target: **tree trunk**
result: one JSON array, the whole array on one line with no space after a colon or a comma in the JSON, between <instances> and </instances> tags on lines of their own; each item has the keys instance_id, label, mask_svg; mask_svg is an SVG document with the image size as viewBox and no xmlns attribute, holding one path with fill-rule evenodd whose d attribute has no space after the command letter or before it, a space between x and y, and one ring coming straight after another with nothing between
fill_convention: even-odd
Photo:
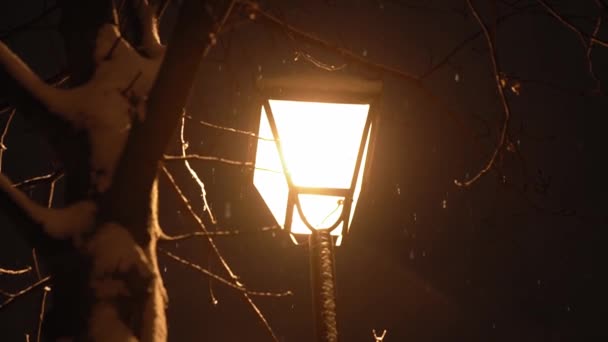
<instances>
[{"instance_id":1,"label":"tree trunk","mask_svg":"<svg viewBox=\"0 0 608 342\"><path fill-rule=\"evenodd\" d=\"M179 121L182 110L185 106L199 63L215 42L215 30L219 27L218 23L231 9L232 1L214 1L184 0L155 82L147 98L145 120L140 123L134 122L109 188L101 193L91 191L90 149L83 134L73 133L70 127L55 118L56 125L69 134L49 134L54 147L64 159L67 184L66 205L77 204L85 200L95 204L94 224L85 231L63 240L50 238L46 227L15 199L15 192L1 179L0 205L10 210L9 214L33 245L43 251L53 280L53 307L45 322L44 333L51 340L66 337L79 341L164 341L167 337L165 314L166 296L157 264L156 245L159 229L156 213L157 195L155 179L159 161ZM97 68L93 58L96 39L101 27L112 19L112 0L59 0L62 12L61 32L64 37L72 87L87 84ZM16 81L17 96L13 96L13 103L23 111L37 109L33 118L45 122L49 116L35 98L29 96Z\"/></svg>"}]
</instances>

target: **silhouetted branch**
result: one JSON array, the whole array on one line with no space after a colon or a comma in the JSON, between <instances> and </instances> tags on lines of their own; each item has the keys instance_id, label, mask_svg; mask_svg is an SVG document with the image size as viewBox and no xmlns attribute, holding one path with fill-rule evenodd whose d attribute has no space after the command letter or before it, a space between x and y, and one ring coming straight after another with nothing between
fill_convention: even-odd
<instances>
[{"instance_id":1,"label":"silhouetted branch","mask_svg":"<svg viewBox=\"0 0 608 342\"><path fill-rule=\"evenodd\" d=\"M524 84L532 85L541 86L546 88L561 93L559 94L574 96L606 96L606 94L601 91L597 92L590 92L586 89L576 88L566 85L559 84L544 80L523 78L516 76L508 75L509 79Z\"/></svg>"},{"instance_id":2,"label":"silhouetted branch","mask_svg":"<svg viewBox=\"0 0 608 342\"><path fill-rule=\"evenodd\" d=\"M595 82L596 86L596 91L601 93L601 84L600 80L596 74L593 65L592 57L592 53L594 45L592 38L587 45L586 54L586 58L588 67L588 71L590 75ZM602 15L598 15L594 29L592 35L593 38L597 37L601 27L602 21Z\"/></svg>"},{"instance_id":3,"label":"silhouetted branch","mask_svg":"<svg viewBox=\"0 0 608 342\"><path fill-rule=\"evenodd\" d=\"M12 110L8 118L4 128L1 135L0 136L0 172L2 171L3 155L4 152L7 148L4 142L9 129L11 123L16 111L17 110L13 109Z\"/></svg>"},{"instance_id":4,"label":"silhouetted branch","mask_svg":"<svg viewBox=\"0 0 608 342\"><path fill-rule=\"evenodd\" d=\"M583 32L563 16L558 13L555 9L544 0L537 0L547 11L549 13L557 20L566 27L574 32L580 36L586 38L591 42L608 48L608 42L607 42L587 33Z\"/></svg>"},{"instance_id":5,"label":"silhouetted branch","mask_svg":"<svg viewBox=\"0 0 608 342\"><path fill-rule=\"evenodd\" d=\"M199 215L195 212L187 198L177 184L171 174L163 164L160 167L163 173L169 181L178 196L192 217L194 218L202 232L208 233L209 232ZM239 281L239 277L234 273L220 252L214 241L212 236L207 235L206 238L212 250L220 262L225 271L229 274L231 278L237 285L241 285ZM265 327L268 332L274 340L274 341L279 342L278 338L269 324L265 317L247 293L243 293L243 297L249 304Z\"/></svg>"},{"instance_id":6,"label":"silhouetted branch","mask_svg":"<svg viewBox=\"0 0 608 342\"><path fill-rule=\"evenodd\" d=\"M36 275L38 279L41 279L41 275L40 270L37 253L35 248L32 248L32 257L34 264L34 268Z\"/></svg>"},{"instance_id":7,"label":"silhouetted branch","mask_svg":"<svg viewBox=\"0 0 608 342\"><path fill-rule=\"evenodd\" d=\"M6 307L12 303L17 299L41 287L42 286L46 285L50 282L51 278L52 277L48 276L44 278L39 280L35 283L23 289L16 293L8 295L9 298L4 301L5 302L0 303L0 310L4 309Z\"/></svg>"},{"instance_id":8,"label":"silhouetted branch","mask_svg":"<svg viewBox=\"0 0 608 342\"><path fill-rule=\"evenodd\" d=\"M507 141L507 137L511 114L511 110L504 91L503 80L501 77L502 73L498 63L498 59L493 39L487 26L480 16L476 9L470 0L467 0L467 4L484 32L484 33L490 53L491 61L497 89L503 108L504 114L504 118L498 142L490 158L484 167L474 176L470 179L465 181L454 180L455 184L462 187L467 187L471 185L489 171L491 170L498 156L504 148Z\"/></svg>"},{"instance_id":9,"label":"silhouetted branch","mask_svg":"<svg viewBox=\"0 0 608 342\"><path fill-rule=\"evenodd\" d=\"M392 0L382 0L404 8L421 11L428 12L433 12L447 14L455 14L462 17L466 17L466 10L453 7L441 7L436 5L430 4L426 4L423 2L414 1Z\"/></svg>"},{"instance_id":10,"label":"silhouetted branch","mask_svg":"<svg viewBox=\"0 0 608 342\"><path fill-rule=\"evenodd\" d=\"M204 126L205 126L216 129L221 130L227 131L233 133L240 134L266 141L274 141L274 139L261 137L259 136L253 132L241 130L229 127L222 126L210 123L205 121L199 120L197 120L188 115L184 116L190 120L192 120Z\"/></svg>"},{"instance_id":11,"label":"silhouetted branch","mask_svg":"<svg viewBox=\"0 0 608 342\"><path fill-rule=\"evenodd\" d=\"M352 51L320 38L312 34L290 25L277 17L262 9L257 2L246 0L240 0L237 2L244 4L251 11L259 15L267 21L281 29L287 31L294 36L316 45L335 52L346 59L366 66L379 71L389 73L404 79L415 84L419 85L420 78L391 66L374 62L367 59Z\"/></svg>"},{"instance_id":12,"label":"silhouetted branch","mask_svg":"<svg viewBox=\"0 0 608 342\"><path fill-rule=\"evenodd\" d=\"M231 165L244 166L249 167L253 167L253 162L247 162L232 160L220 157L199 155L197 154L189 154L187 155L178 156L176 155L164 155L163 160L166 161L187 161L192 160L211 161L215 161Z\"/></svg>"},{"instance_id":13,"label":"silhouetted branch","mask_svg":"<svg viewBox=\"0 0 608 342\"><path fill-rule=\"evenodd\" d=\"M37 186L41 184L51 183L51 184L62 178L64 175L63 171L57 170L53 172L45 175L33 177L18 183L13 184L13 186L18 188L23 189L29 188Z\"/></svg>"},{"instance_id":14,"label":"silhouetted branch","mask_svg":"<svg viewBox=\"0 0 608 342\"><path fill-rule=\"evenodd\" d=\"M42 324L44 320L44 318L46 307L46 301L48 293L51 291L50 287L46 286L43 289L43 295L41 301L39 316L37 330L37 336L36 341L39 342L41 341L42 328Z\"/></svg>"},{"instance_id":15,"label":"silhouetted branch","mask_svg":"<svg viewBox=\"0 0 608 342\"><path fill-rule=\"evenodd\" d=\"M186 208L192 217L194 218L202 232L207 233L209 232L204 223L202 219L194 210L192 206L187 198L181 189L177 184L172 174L168 171L164 165L161 165L160 167L166 177L169 181L182 203ZM239 278L233 273L222 255L210 235L208 235L207 239L210 245L223 266L226 270L231 276L235 280Z\"/></svg>"},{"instance_id":16,"label":"silhouetted branch","mask_svg":"<svg viewBox=\"0 0 608 342\"><path fill-rule=\"evenodd\" d=\"M420 76L420 79L425 79L438 70L447 64L448 64L452 57L458 53L470 43L474 41L482 35L484 34L484 30L480 30L468 36L452 49L442 58L438 62L434 64L426 71ZM501 16L496 19L495 25L499 25L503 23L508 19L514 16L522 14L526 12L531 6L527 6L522 8L518 8L517 11L512 12Z\"/></svg>"},{"instance_id":17,"label":"silhouetted branch","mask_svg":"<svg viewBox=\"0 0 608 342\"><path fill-rule=\"evenodd\" d=\"M23 269L19 269L15 270L9 269L0 268L0 275L18 275L27 273L31 271L33 267L29 266L27 268Z\"/></svg>"},{"instance_id":18,"label":"silhouetted branch","mask_svg":"<svg viewBox=\"0 0 608 342\"><path fill-rule=\"evenodd\" d=\"M227 286L234 289L249 295L255 296L274 297L282 297L294 295L291 291L279 292L280 293L269 292L253 291L249 290L244 286L240 283L235 283L231 282L224 278L207 270L196 264L182 258L168 251L159 248L160 251L172 259L197 271Z\"/></svg>"},{"instance_id":19,"label":"silhouetted branch","mask_svg":"<svg viewBox=\"0 0 608 342\"><path fill-rule=\"evenodd\" d=\"M56 3L52 6L47 8L42 12L38 15L27 22L14 27L3 31L0 35L0 39L5 39L12 35L28 29L34 24L40 21L60 7Z\"/></svg>"},{"instance_id":20,"label":"silhouetted branch","mask_svg":"<svg viewBox=\"0 0 608 342\"><path fill-rule=\"evenodd\" d=\"M188 159L183 159L186 168L192 177L198 185L201 191L201 196L203 200L204 209L208 214L210 219L213 224L218 223L214 216L208 203L206 190L204 184L196 172L192 168L189 163ZM185 124L185 112L184 112L181 119L180 132L180 142L182 157L185 157L188 146L184 136ZM225 162L223 158L217 158L216 160L220 161Z\"/></svg>"},{"instance_id":21,"label":"silhouetted branch","mask_svg":"<svg viewBox=\"0 0 608 342\"><path fill-rule=\"evenodd\" d=\"M166 241L168 242L185 240L193 237L216 236L228 236L245 235L261 233L274 232L281 231L281 227L277 226L270 226L252 230L223 230L203 232L195 232L178 235L171 236L163 234L159 237L159 241Z\"/></svg>"}]
</instances>

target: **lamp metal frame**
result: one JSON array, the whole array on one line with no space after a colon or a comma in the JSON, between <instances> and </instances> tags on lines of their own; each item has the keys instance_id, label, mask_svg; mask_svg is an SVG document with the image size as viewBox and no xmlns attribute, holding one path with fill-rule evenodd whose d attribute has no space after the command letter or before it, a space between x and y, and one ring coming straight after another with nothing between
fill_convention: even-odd
<instances>
[{"instance_id":1,"label":"lamp metal frame","mask_svg":"<svg viewBox=\"0 0 608 342\"><path fill-rule=\"evenodd\" d=\"M292 220L295 209L308 229L313 233L320 230L334 231L342 222L342 238L346 237L348 233L354 193L361 169L363 157L367 143L367 155L361 187L362 193L370 173L369 167L373 156L377 126L377 115L382 85L379 81L364 81L356 79L353 87L353 79L346 78L336 86L328 87L327 85L336 84L324 78L308 78L304 80L266 79L258 80L257 85L260 92L258 111L262 114L259 108L263 107L267 117L279 156L283 173L288 186L287 208L283 228L292 235ZM355 165L349 188L304 187L295 185L289 173L274 115L269 100L283 100L309 102L352 104L369 104L368 114L360 142ZM300 194L308 194L343 197L342 211L338 219L328 227L316 228L310 223L304 214L299 198ZM257 153L257 143L253 153ZM341 83L350 85L341 87ZM319 88L314 87L318 85L323 85Z\"/></svg>"}]
</instances>

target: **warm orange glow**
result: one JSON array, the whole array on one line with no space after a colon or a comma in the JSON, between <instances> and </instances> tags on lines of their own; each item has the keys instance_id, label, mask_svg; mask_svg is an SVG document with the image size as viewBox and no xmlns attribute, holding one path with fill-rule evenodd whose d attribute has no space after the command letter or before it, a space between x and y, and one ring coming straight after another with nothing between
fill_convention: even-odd
<instances>
[{"instance_id":1,"label":"warm orange glow","mask_svg":"<svg viewBox=\"0 0 608 342\"><path fill-rule=\"evenodd\" d=\"M270 106L273 112L288 172L295 186L326 188L350 188L363 132L369 109L369 104L342 104L294 101L269 100ZM288 189L277 148L273 141L259 140L256 157L256 168L253 182L279 224L284 225L287 206ZM314 227L319 229L328 228L338 220L342 211L343 197L302 194L299 198L305 216ZM306 226L295 209L294 211L291 231L295 234L311 234ZM262 107L259 135L263 138L272 139L273 137L266 113ZM349 220L352 219L361 184L362 166L354 197L353 207ZM342 224L331 233L340 237L342 232Z\"/></svg>"}]
</instances>

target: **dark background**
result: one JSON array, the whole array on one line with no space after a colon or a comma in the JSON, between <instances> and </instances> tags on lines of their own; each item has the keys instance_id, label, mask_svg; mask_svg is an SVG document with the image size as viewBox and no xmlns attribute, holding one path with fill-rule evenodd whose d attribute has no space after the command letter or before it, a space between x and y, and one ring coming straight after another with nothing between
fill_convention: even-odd
<instances>
[{"instance_id":1,"label":"dark background","mask_svg":"<svg viewBox=\"0 0 608 342\"><path fill-rule=\"evenodd\" d=\"M371 330L388 330L385 341L594 341L608 338L603 322L608 315L605 278L604 230L608 228L606 212L608 205L604 141L608 100L604 94L592 92L596 85L588 72L584 49L576 34L566 29L533 1L495 1L476 4L490 26L499 16L517 11L514 6L531 8L500 23L495 33L502 70L513 79L520 79L520 94L508 93L513 112L510 133L521 154L506 152L493 171L465 190L454 185L454 180L472 177L484 164L495 146L503 114L497 94L486 44L482 36L470 42L445 65L423 81L432 96L397 76L377 73L385 81L377 142L369 182L359 205L348 241L336 250L339 327L342 341L373 341ZM370 59L416 75L423 73L480 28L463 1L264 1L262 6L291 24ZM326 64L345 64L338 55L291 38L258 18L254 20L234 20L201 67L187 110L195 118L250 131L258 118L253 80L264 75L304 73L315 67L295 53L305 51ZM243 283L255 290L293 290L293 298L255 298L279 337L285 341L311 341L312 331L307 250L293 245L283 234L252 234L217 239L219 247ZM170 297L169 314L170 341L267 341L270 337L238 293L217 283L211 287L218 304L212 305L208 279L192 270L161 256L161 268ZM252 185L250 169L211 162L192 162L205 184L209 199L222 228L251 230L274 223ZM52 1L1 2L0 7L0 37L38 73L46 78L62 70L61 38L52 30L60 13L55 13L36 23L34 29L16 32L9 30L40 14ZM48 172L54 167L47 147L18 114L7 138L3 169L15 182ZM201 126L190 120L185 129L191 152L240 160L251 160L252 139ZM36 334L40 295L35 294L0 312L0 341L23 341L25 333ZM161 222L167 233L176 234L195 230L194 225L166 182L161 182ZM0 266L13 269L31 264L30 251L1 214ZM591 32L598 12L593 1L553 1L554 6L586 32ZM221 269L202 239L163 245L168 250L219 273ZM168 165L200 210L200 191L179 163ZM595 47L591 56L598 78L608 79L607 48ZM33 275L0 276L0 289L17 290L33 280ZM368 76L376 71L349 62L341 72ZM174 7L169 8L163 28L171 27ZM30 194L41 200L48 190L43 187ZM177 138L169 152L178 152ZM2 113L0 122L6 123L7 113Z\"/></svg>"}]
</instances>

